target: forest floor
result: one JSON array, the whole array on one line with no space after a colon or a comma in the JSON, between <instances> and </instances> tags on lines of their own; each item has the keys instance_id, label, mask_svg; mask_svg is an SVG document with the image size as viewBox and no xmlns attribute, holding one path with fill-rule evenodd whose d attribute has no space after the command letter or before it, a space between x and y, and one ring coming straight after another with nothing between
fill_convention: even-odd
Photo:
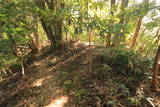
<instances>
[{"instance_id":1,"label":"forest floor","mask_svg":"<svg viewBox=\"0 0 160 107\"><path fill-rule=\"evenodd\" d=\"M103 69L101 65L99 56L105 48L91 45L91 58L90 53L88 46L80 43L75 43L71 44L65 44L62 52L62 48L57 51L51 50L53 51L47 51L50 49L46 47L40 51L41 54L35 54L31 60L32 64L29 67L25 76L20 75L20 73L10 78L5 80L0 83L0 107L133 107L139 107L139 103L144 104L140 107L152 107L152 101L155 107L160 107L160 93L154 93L150 90L148 80L143 81L139 82L133 79L123 75L115 73L109 72L105 74L101 73ZM126 94L130 94L130 99L130 103L133 103L132 106L128 106L128 102L129 102L127 98L125 98ZM141 95L145 96L146 100L142 98L141 102L135 99L141 99Z\"/></svg>"}]
</instances>

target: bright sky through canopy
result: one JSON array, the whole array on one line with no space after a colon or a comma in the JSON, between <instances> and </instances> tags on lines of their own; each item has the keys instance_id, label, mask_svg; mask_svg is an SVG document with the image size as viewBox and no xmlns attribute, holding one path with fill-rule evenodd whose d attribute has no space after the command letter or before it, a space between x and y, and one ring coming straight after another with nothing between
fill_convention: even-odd
<instances>
[{"instance_id":1,"label":"bright sky through canopy","mask_svg":"<svg viewBox=\"0 0 160 107\"><path fill-rule=\"evenodd\" d=\"M150 0L150 2L155 1L157 5L158 3L160 6L160 0ZM143 0L136 0L137 3L142 3Z\"/></svg>"}]
</instances>

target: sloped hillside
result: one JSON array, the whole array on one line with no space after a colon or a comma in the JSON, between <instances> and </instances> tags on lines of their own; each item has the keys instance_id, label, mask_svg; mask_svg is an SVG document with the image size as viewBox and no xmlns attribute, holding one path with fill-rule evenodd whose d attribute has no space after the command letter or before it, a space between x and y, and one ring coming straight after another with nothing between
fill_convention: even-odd
<instances>
[{"instance_id":1,"label":"sloped hillside","mask_svg":"<svg viewBox=\"0 0 160 107\"><path fill-rule=\"evenodd\" d=\"M107 68L104 64L102 54L106 50L104 47L92 46L89 50L88 46L81 43L66 43L63 47L58 50L52 50L47 47L41 50L42 54L36 54L30 58L30 66L27 70L25 77L19 73L12 77L1 82L0 87L0 107L160 107L160 93L153 93L150 89L149 83L150 81L149 75L145 76L142 80L137 79L133 74L128 73L114 72L114 68Z\"/></svg>"}]
</instances>

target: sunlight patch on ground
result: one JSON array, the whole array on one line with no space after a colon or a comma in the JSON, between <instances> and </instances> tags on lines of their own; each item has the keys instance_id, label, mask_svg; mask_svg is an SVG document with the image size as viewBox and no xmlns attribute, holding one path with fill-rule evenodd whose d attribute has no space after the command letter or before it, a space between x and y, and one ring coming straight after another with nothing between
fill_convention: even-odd
<instances>
[{"instance_id":1,"label":"sunlight patch on ground","mask_svg":"<svg viewBox=\"0 0 160 107\"><path fill-rule=\"evenodd\" d=\"M34 81L31 85L35 87L35 86L39 87L37 86L42 86L43 81L47 81L46 80L51 78L53 76L49 76L47 77L41 78Z\"/></svg>"},{"instance_id":2,"label":"sunlight patch on ground","mask_svg":"<svg viewBox=\"0 0 160 107\"><path fill-rule=\"evenodd\" d=\"M56 99L52 100L50 104L44 107L64 107L64 104L68 101L68 97L67 96L64 96L60 97Z\"/></svg>"},{"instance_id":3,"label":"sunlight patch on ground","mask_svg":"<svg viewBox=\"0 0 160 107\"><path fill-rule=\"evenodd\" d=\"M34 62L34 65L38 66L43 64L41 63L43 62Z\"/></svg>"},{"instance_id":4,"label":"sunlight patch on ground","mask_svg":"<svg viewBox=\"0 0 160 107\"><path fill-rule=\"evenodd\" d=\"M63 90L59 89L55 91L57 92L55 93L63 93Z\"/></svg>"}]
</instances>

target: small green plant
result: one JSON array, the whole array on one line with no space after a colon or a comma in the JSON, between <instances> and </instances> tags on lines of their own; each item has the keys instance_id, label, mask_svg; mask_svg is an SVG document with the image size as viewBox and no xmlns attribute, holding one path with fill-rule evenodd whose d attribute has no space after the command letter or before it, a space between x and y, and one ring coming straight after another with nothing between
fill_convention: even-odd
<instances>
[{"instance_id":1,"label":"small green plant","mask_svg":"<svg viewBox=\"0 0 160 107\"><path fill-rule=\"evenodd\" d=\"M144 79L145 75L145 72L139 69L137 69L133 72L135 72L135 76L137 80L141 80L140 81Z\"/></svg>"},{"instance_id":2,"label":"small green plant","mask_svg":"<svg viewBox=\"0 0 160 107\"><path fill-rule=\"evenodd\" d=\"M67 79L69 76L68 77L69 73L65 71L59 71L61 72L57 72L59 73L59 77L63 80L67 80Z\"/></svg>"},{"instance_id":3,"label":"small green plant","mask_svg":"<svg viewBox=\"0 0 160 107\"><path fill-rule=\"evenodd\" d=\"M59 75L66 77L68 76L68 72L63 71L59 73L61 74Z\"/></svg>"},{"instance_id":4,"label":"small green plant","mask_svg":"<svg viewBox=\"0 0 160 107\"><path fill-rule=\"evenodd\" d=\"M139 101L142 100L136 97L129 97L128 100L128 106L135 107L140 107L141 106L141 102Z\"/></svg>"},{"instance_id":5,"label":"small green plant","mask_svg":"<svg viewBox=\"0 0 160 107\"><path fill-rule=\"evenodd\" d=\"M21 68L21 63L19 62L16 63L10 66L11 69L16 70L20 70Z\"/></svg>"},{"instance_id":6,"label":"small green plant","mask_svg":"<svg viewBox=\"0 0 160 107\"><path fill-rule=\"evenodd\" d=\"M74 95L75 95L75 96L79 101L82 97L83 98L84 95L85 97L88 93L87 90L83 89L79 89L81 90L77 90Z\"/></svg>"},{"instance_id":7,"label":"small green plant","mask_svg":"<svg viewBox=\"0 0 160 107\"><path fill-rule=\"evenodd\" d=\"M107 71L112 71L113 70L112 67L108 66L110 65L104 64L102 65L104 70Z\"/></svg>"},{"instance_id":8,"label":"small green plant","mask_svg":"<svg viewBox=\"0 0 160 107\"><path fill-rule=\"evenodd\" d=\"M130 94L129 88L128 88L123 84L122 83L119 87L119 91L123 93L124 96L129 96Z\"/></svg>"},{"instance_id":9,"label":"small green plant","mask_svg":"<svg viewBox=\"0 0 160 107\"><path fill-rule=\"evenodd\" d=\"M76 82L71 80L67 80L64 82L64 86L65 92L69 93L68 92L72 89L73 89L76 83Z\"/></svg>"},{"instance_id":10,"label":"small green plant","mask_svg":"<svg viewBox=\"0 0 160 107\"><path fill-rule=\"evenodd\" d=\"M110 100L106 102L107 107L115 107L116 103L115 100Z\"/></svg>"}]
</instances>

